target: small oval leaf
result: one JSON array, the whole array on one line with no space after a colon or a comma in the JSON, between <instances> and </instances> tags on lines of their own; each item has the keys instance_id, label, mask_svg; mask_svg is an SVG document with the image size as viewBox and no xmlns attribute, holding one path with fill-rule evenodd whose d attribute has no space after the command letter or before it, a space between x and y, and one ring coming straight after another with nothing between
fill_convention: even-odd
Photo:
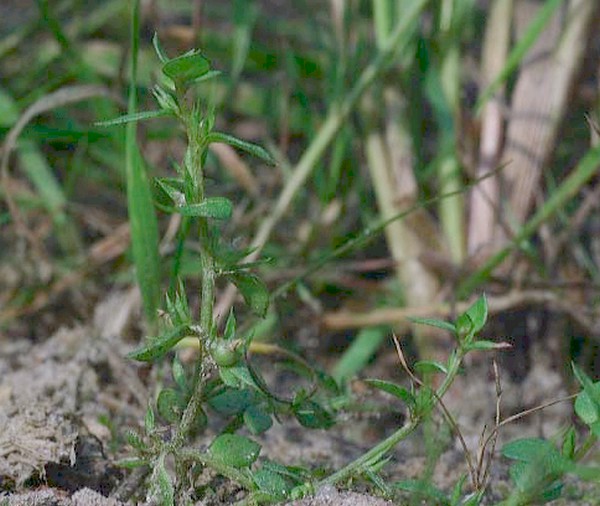
<instances>
[{"instance_id":1,"label":"small oval leaf","mask_svg":"<svg viewBox=\"0 0 600 506\"><path fill-rule=\"evenodd\" d=\"M165 75L170 78L176 83L180 85L185 85L201 77L210 71L210 62L197 50L192 52L170 60L163 65L162 70Z\"/></svg>"},{"instance_id":2,"label":"small oval leaf","mask_svg":"<svg viewBox=\"0 0 600 506\"><path fill-rule=\"evenodd\" d=\"M261 446L257 443L243 436L236 434L222 434L214 440L209 449L210 453L212 457L227 465L237 468L249 467L257 459L260 452Z\"/></svg>"},{"instance_id":3,"label":"small oval leaf","mask_svg":"<svg viewBox=\"0 0 600 506\"><path fill-rule=\"evenodd\" d=\"M245 425L251 433L256 435L264 432L271 428L273 422L270 414L265 411L258 406L254 405L250 405L244 412L243 417Z\"/></svg>"},{"instance_id":4,"label":"small oval leaf","mask_svg":"<svg viewBox=\"0 0 600 506\"><path fill-rule=\"evenodd\" d=\"M263 467L253 474L253 479L255 483L261 491L267 494L271 497L279 501L285 500L289 495L293 486L291 482L279 473L273 470Z\"/></svg>"},{"instance_id":5,"label":"small oval leaf","mask_svg":"<svg viewBox=\"0 0 600 506\"><path fill-rule=\"evenodd\" d=\"M181 416L180 396L178 394L175 390L168 388L164 388L159 394L157 401L157 409L160 415L169 423L174 423L178 422Z\"/></svg>"}]
</instances>

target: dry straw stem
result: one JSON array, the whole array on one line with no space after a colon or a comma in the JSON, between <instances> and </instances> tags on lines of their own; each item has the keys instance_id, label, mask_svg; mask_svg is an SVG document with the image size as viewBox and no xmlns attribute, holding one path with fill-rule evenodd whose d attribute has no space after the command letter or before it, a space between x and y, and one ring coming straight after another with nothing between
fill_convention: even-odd
<instances>
[{"instance_id":1,"label":"dry straw stem","mask_svg":"<svg viewBox=\"0 0 600 506\"><path fill-rule=\"evenodd\" d=\"M342 311L325 314L321 322L328 328L334 330L365 327L384 324L393 324L398 332L409 330L411 324L408 318L415 317L435 317L442 318L466 311L473 301L468 302L459 302L455 304L443 303L426 306L375 309L364 313ZM498 313L527 304L547 305L569 314L587 329L594 329L594 318L581 313L580 308L570 305L563 294L545 290L516 290L505 295L497 296L488 296L488 307L490 314Z\"/></svg>"},{"instance_id":2,"label":"dry straw stem","mask_svg":"<svg viewBox=\"0 0 600 506\"><path fill-rule=\"evenodd\" d=\"M595 12L599 5L598 0L576 0L570 3L566 13L558 9L522 63L513 95L506 145L502 158L511 162L505 172L509 187L509 223L523 224L531 208L545 166L555 146L559 126L567 108L569 93L579 70L590 34ZM528 0L518 3L515 10L516 30L521 34L539 9L539 3Z\"/></svg>"},{"instance_id":3,"label":"dry straw stem","mask_svg":"<svg viewBox=\"0 0 600 506\"><path fill-rule=\"evenodd\" d=\"M493 176L483 181L472 190L470 198L470 209L467 244L469 256L475 254L483 247L492 245L499 201L499 176ZM492 5L486 26L481 65L483 78L488 79L501 73L506 61L510 40L512 13L514 0L496 0ZM477 178L481 178L494 170L498 164L502 146L504 122L503 117L503 87L497 90L495 97L484 105L481 120L481 132ZM492 83L488 82L484 86L488 86Z\"/></svg>"},{"instance_id":4,"label":"dry straw stem","mask_svg":"<svg viewBox=\"0 0 600 506\"><path fill-rule=\"evenodd\" d=\"M253 253L247 257L246 261L255 261L271 235L274 228L286 213L297 192L302 188L319 160L353 110L364 93L373 84L376 79L386 68L395 55L404 51L411 39L412 31L410 27L417 23L419 16L430 0L414 0L406 10L386 42L381 48L374 60L367 66L360 76L355 85L341 103L331 109L312 142L299 160L273 208L261 225L252 242ZM228 314L237 290L233 286L229 286L215 311L221 316Z\"/></svg>"}]
</instances>

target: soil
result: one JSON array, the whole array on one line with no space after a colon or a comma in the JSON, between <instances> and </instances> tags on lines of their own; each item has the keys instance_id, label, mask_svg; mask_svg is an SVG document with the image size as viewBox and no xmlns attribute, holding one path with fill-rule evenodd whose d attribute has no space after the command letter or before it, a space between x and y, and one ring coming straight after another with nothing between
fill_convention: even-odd
<instances>
[{"instance_id":1,"label":"soil","mask_svg":"<svg viewBox=\"0 0 600 506\"><path fill-rule=\"evenodd\" d=\"M128 454L122 440L124 427L137 427L143 418L149 393L153 391L159 376L146 367L123 358L136 344L127 339L128 331L140 308L136 291L109 294L97 307L93 324L61 328L45 341L36 343L26 338L0 341L0 483L2 505L96 505L147 504L127 490L136 477L117 467L116 461ZM335 428L327 431L308 431L291 420L284 420L258 439L263 447L261 454L279 462L332 470L357 457L400 424L402 416L400 408L378 416L342 416ZM476 449L482 427L493 419L496 398L494 378L487 371L490 363L482 361L471 365L445 401L460 425L465 442L472 449ZM560 375L537 360L522 382L503 379L503 404L506 415L533 403L562 395ZM389 482L420 477L428 469L423 434L417 433L395 449L385 472ZM559 404L542 415L534 415L505 429L500 440L509 440L527 435L551 436L570 418L570 404ZM467 468L464 452L450 432L438 442L446 447L434 469L434 481L441 489L450 490ZM313 497L289 503L294 506L355 505L378 505L389 504L380 498L365 493L342 491L327 486ZM491 482L486 501L491 505L509 490L507 463L497 456L490 471ZM227 504L242 497L237 490L221 489L203 504ZM375 377L389 376L389 360L384 356L370 366L365 375ZM587 488L575 483L572 488L578 500L562 504L599 504L582 500ZM373 400L373 392L357 393L358 399ZM194 444L205 445L211 438L209 433Z\"/></svg>"}]
</instances>

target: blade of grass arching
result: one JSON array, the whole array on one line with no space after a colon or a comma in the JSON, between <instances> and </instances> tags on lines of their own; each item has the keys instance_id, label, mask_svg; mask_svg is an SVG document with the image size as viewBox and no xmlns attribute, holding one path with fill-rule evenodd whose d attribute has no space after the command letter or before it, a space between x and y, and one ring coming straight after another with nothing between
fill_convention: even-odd
<instances>
[{"instance_id":1,"label":"blade of grass arching","mask_svg":"<svg viewBox=\"0 0 600 506\"><path fill-rule=\"evenodd\" d=\"M18 138L25 127L32 119L41 114L74 103L100 96L105 97L111 97L110 90L102 86L92 85L75 85L73 86L66 86L41 98L29 106L22 114L5 137L0 165L0 183L5 189L4 199L20 234L24 235L28 240L33 248L37 249L37 239L29 230L22 216L19 208L14 201L11 190L11 182L9 172L9 159L12 152L16 148Z\"/></svg>"},{"instance_id":2,"label":"blade of grass arching","mask_svg":"<svg viewBox=\"0 0 600 506\"><path fill-rule=\"evenodd\" d=\"M514 237L511 243L494 255L475 273L462 282L457 289L457 294L460 299L466 298L477 288L489 279L493 271L497 267L505 260L515 247L519 247L520 243L529 238L539 227L543 223L564 207L569 200L596 174L600 165L600 146L596 146L588 151L573 171L563 182L533 216L518 232Z\"/></svg>"},{"instance_id":3,"label":"blade of grass arching","mask_svg":"<svg viewBox=\"0 0 600 506\"><path fill-rule=\"evenodd\" d=\"M155 214L150 186L143 161L138 149L136 138L137 127L135 122L127 123L125 136L127 201L131 233L132 249L137 281L141 292L145 315L150 325L155 326L157 318L157 311L160 301L160 266L158 252L159 239L157 219ZM128 114L136 113L137 104L136 85L137 63L137 57L139 42L139 0L133 0L131 14L131 75L129 91Z\"/></svg>"},{"instance_id":4,"label":"blade of grass arching","mask_svg":"<svg viewBox=\"0 0 600 506\"><path fill-rule=\"evenodd\" d=\"M45 207L52 218L58 241L63 251L69 255L75 255L81 251L81 241L74 224L66 212L67 200L60 184L54 174L46 159L42 154L35 143L22 140L17 149L23 172L32 183L43 202Z\"/></svg>"},{"instance_id":5,"label":"blade of grass arching","mask_svg":"<svg viewBox=\"0 0 600 506\"><path fill-rule=\"evenodd\" d=\"M389 218L380 220L371 226L363 230L355 237L349 239L341 245L313 262L305 271L281 286L273 292L272 299L280 297L287 293L289 289L296 285L299 282L306 279L311 275L315 273L334 260L354 251L364 248L367 244L384 231L386 227L397 220L401 220L421 209L426 208L438 203L442 199L454 196L458 193L463 193L469 190L486 179L496 174L502 167L495 171L482 177L466 185L458 191L439 195L417 202L401 212Z\"/></svg>"},{"instance_id":6,"label":"blade of grass arching","mask_svg":"<svg viewBox=\"0 0 600 506\"><path fill-rule=\"evenodd\" d=\"M253 253L247 257L247 261L256 260L276 225L286 213L297 192L301 189L326 150L346 121L364 93L388 66L393 57L406 51L413 35L413 28L418 21L420 15L430 0L415 0L407 6L392 33L372 62L363 70L355 84L341 103L330 110L311 143L304 152L294 169L292 175L287 181L272 210L262 223L252 242ZM230 286L222 299L219 308L219 314L227 314L235 295L235 288Z\"/></svg>"},{"instance_id":7,"label":"blade of grass arching","mask_svg":"<svg viewBox=\"0 0 600 506\"><path fill-rule=\"evenodd\" d=\"M515 46L508 57L505 65L499 74L493 80L480 96L476 105L476 113L479 114L483 106L493 95L497 90L515 71L528 51L549 22L557 8L563 3L563 0L548 0L539 10L537 14L528 27L523 36Z\"/></svg>"}]
</instances>

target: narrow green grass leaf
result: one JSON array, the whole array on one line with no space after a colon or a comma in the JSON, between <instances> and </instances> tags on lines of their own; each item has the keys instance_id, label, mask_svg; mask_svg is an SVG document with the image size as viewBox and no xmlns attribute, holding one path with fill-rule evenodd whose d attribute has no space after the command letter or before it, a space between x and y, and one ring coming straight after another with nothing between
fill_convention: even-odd
<instances>
[{"instance_id":1,"label":"narrow green grass leaf","mask_svg":"<svg viewBox=\"0 0 600 506\"><path fill-rule=\"evenodd\" d=\"M428 499L433 504L437 504L443 506L450 506L451 503L443 492L432 484L426 481L413 479L411 480L405 480L394 483L394 487L403 491L408 492L414 497L424 500Z\"/></svg>"},{"instance_id":2,"label":"narrow green grass leaf","mask_svg":"<svg viewBox=\"0 0 600 506\"><path fill-rule=\"evenodd\" d=\"M126 458L117 461L115 466L127 469L133 469L149 465L149 461L145 459L141 459L136 457Z\"/></svg>"},{"instance_id":3,"label":"narrow green grass leaf","mask_svg":"<svg viewBox=\"0 0 600 506\"><path fill-rule=\"evenodd\" d=\"M51 216L58 241L64 252L68 254L74 255L81 251L81 241L75 225L66 212L67 200L62 187L55 175L46 158L35 144L28 140L22 140L18 147L18 155L21 162L21 167L35 188L41 199L45 208Z\"/></svg>"},{"instance_id":4,"label":"narrow green grass leaf","mask_svg":"<svg viewBox=\"0 0 600 506\"><path fill-rule=\"evenodd\" d=\"M136 141L136 122L131 122L126 124L126 178L128 210L131 232L132 249L137 281L141 292L145 315L151 326L156 325L157 315L157 310L160 304L160 267L158 251L159 237L157 220L153 204L151 189ZM131 31L131 75L128 110L129 115L135 114L137 105L136 85L137 79L137 64L139 37L139 1L132 2Z\"/></svg>"},{"instance_id":5,"label":"narrow green grass leaf","mask_svg":"<svg viewBox=\"0 0 600 506\"><path fill-rule=\"evenodd\" d=\"M103 121L95 122L94 124L95 126L106 127L125 124L135 122L151 119L163 117L172 115L171 111L165 110L153 110L151 111L144 111L133 113L128 114L112 119Z\"/></svg>"}]
</instances>

